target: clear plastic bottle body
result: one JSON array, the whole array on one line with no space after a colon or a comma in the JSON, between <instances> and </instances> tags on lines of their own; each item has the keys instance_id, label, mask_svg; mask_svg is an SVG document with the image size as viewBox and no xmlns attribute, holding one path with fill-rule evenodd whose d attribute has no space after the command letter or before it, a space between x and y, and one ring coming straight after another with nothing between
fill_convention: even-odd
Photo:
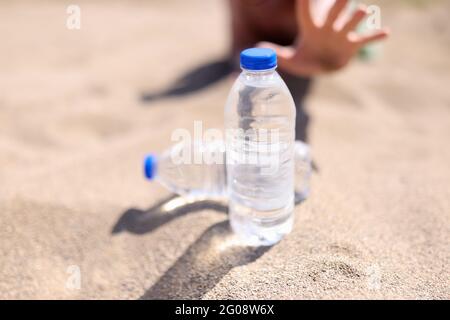
<instances>
[{"instance_id":1,"label":"clear plastic bottle body","mask_svg":"<svg viewBox=\"0 0 450 320\"><path fill-rule=\"evenodd\" d=\"M226 176L224 168L225 159L225 155L223 142L218 141L213 143L205 144L198 142L193 142L192 144L178 143L158 157L155 179L174 193L179 194L192 199L218 199L222 200L226 195ZM205 154L214 154L209 163Z\"/></svg>"},{"instance_id":2,"label":"clear plastic bottle body","mask_svg":"<svg viewBox=\"0 0 450 320\"><path fill-rule=\"evenodd\" d=\"M295 193L296 203L302 202L308 198L310 194L310 182L312 174L312 160L310 146L305 143L296 140L294 150L294 162L295 172L294 179Z\"/></svg>"},{"instance_id":3,"label":"clear plastic bottle body","mask_svg":"<svg viewBox=\"0 0 450 320\"><path fill-rule=\"evenodd\" d=\"M226 154L225 141L221 140L217 140L213 142L194 141L193 143L180 143L176 144L159 156L155 156L158 160L157 170L155 170L154 179L158 181L172 192L185 197L196 199L214 199L225 201L228 199L227 189L226 168ZM304 201L309 196L310 190L310 180L312 172L312 162L310 148L307 144L296 140L294 148L294 160L295 174L294 179L296 203ZM182 152L188 152L192 154L196 154L204 159L204 153L207 152L214 158L214 161L204 161L200 164L185 163L178 161L172 161L182 156Z\"/></svg>"},{"instance_id":4,"label":"clear plastic bottle body","mask_svg":"<svg viewBox=\"0 0 450 320\"><path fill-rule=\"evenodd\" d=\"M293 221L294 195L294 159L295 125L296 110L292 97L284 82L274 69L257 71L250 71L244 69L234 84L229 95L225 109L226 147L227 184L229 200L229 210L230 222L233 229L246 243L253 245L270 245L276 243L291 230Z\"/></svg>"}]
</instances>

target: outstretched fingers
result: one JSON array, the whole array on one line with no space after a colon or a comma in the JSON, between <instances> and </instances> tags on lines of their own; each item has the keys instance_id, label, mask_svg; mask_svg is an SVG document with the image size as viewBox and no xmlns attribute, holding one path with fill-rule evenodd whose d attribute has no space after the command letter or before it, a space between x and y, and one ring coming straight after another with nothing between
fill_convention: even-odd
<instances>
[{"instance_id":1,"label":"outstretched fingers","mask_svg":"<svg viewBox=\"0 0 450 320\"><path fill-rule=\"evenodd\" d=\"M334 26L337 20L343 11L346 7L348 3L348 0L336 0L330 10L324 25L325 28L330 28L331 30Z\"/></svg>"},{"instance_id":2,"label":"outstretched fingers","mask_svg":"<svg viewBox=\"0 0 450 320\"><path fill-rule=\"evenodd\" d=\"M283 63L288 60L289 60L294 56L295 52L294 48L291 47L281 46L274 43L268 42L261 42L257 44L257 47L262 48L269 48L275 51L277 55L278 63L284 64Z\"/></svg>"},{"instance_id":3,"label":"outstretched fingers","mask_svg":"<svg viewBox=\"0 0 450 320\"><path fill-rule=\"evenodd\" d=\"M343 27L341 32L346 35L350 32L354 31L356 28L366 16L367 14L367 9L365 6L361 5L353 14L346 24Z\"/></svg>"},{"instance_id":4,"label":"outstretched fingers","mask_svg":"<svg viewBox=\"0 0 450 320\"><path fill-rule=\"evenodd\" d=\"M359 46L364 46L372 42L382 40L388 37L389 35L389 30L388 29L384 29L377 31L370 35L362 36L361 35L357 41L356 41Z\"/></svg>"},{"instance_id":5,"label":"outstretched fingers","mask_svg":"<svg viewBox=\"0 0 450 320\"><path fill-rule=\"evenodd\" d=\"M315 25L312 17L310 0L297 0L296 3L296 11L297 21L299 21L300 32L301 31L310 30L315 27Z\"/></svg>"}]
</instances>

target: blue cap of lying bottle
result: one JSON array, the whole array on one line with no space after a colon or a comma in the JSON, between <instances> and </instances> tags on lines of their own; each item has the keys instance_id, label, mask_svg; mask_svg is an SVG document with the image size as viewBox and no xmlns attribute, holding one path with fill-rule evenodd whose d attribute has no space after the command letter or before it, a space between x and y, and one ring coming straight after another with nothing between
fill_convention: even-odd
<instances>
[{"instance_id":1,"label":"blue cap of lying bottle","mask_svg":"<svg viewBox=\"0 0 450 320\"><path fill-rule=\"evenodd\" d=\"M144 160L144 173L146 178L150 180L152 180L155 178L157 169L157 159L156 155L150 154L146 156Z\"/></svg>"},{"instance_id":2,"label":"blue cap of lying bottle","mask_svg":"<svg viewBox=\"0 0 450 320\"><path fill-rule=\"evenodd\" d=\"M266 70L274 68L277 66L277 57L275 51L271 49L267 48L250 48L252 49L247 49L241 52L240 57L240 64L243 69L252 70Z\"/></svg>"}]
</instances>

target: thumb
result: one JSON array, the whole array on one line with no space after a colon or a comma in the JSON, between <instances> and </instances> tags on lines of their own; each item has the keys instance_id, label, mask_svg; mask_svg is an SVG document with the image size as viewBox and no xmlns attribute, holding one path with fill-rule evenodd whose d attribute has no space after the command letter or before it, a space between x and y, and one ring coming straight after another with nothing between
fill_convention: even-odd
<instances>
[{"instance_id":1,"label":"thumb","mask_svg":"<svg viewBox=\"0 0 450 320\"><path fill-rule=\"evenodd\" d=\"M294 54L294 49L291 47L287 47L278 45L274 43L268 42L259 42L257 45L258 48L268 48L273 50L276 52L278 63L278 65L282 68L285 66L289 65L290 61Z\"/></svg>"}]
</instances>

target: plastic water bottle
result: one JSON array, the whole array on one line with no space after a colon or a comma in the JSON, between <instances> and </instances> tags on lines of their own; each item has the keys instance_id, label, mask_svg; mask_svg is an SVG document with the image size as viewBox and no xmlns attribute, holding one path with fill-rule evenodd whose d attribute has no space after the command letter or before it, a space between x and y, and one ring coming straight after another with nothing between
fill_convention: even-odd
<instances>
[{"instance_id":1,"label":"plastic water bottle","mask_svg":"<svg viewBox=\"0 0 450 320\"><path fill-rule=\"evenodd\" d=\"M242 72L235 82L228 97L225 109L227 185L229 200L229 216L231 226L235 233L249 245L271 245L277 242L292 229L294 204L294 153L296 109L293 99L286 85L276 71L277 59L274 50L262 48L245 49L240 55Z\"/></svg>"},{"instance_id":2,"label":"plastic water bottle","mask_svg":"<svg viewBox=\"0 0 450 320\"><path fill-rule=\"evenodd\" d=\"M149 154L144 161L144 172L146 177L152 181L157 181L174 193L192 199L193 201L198 200L210 199L223 201L227 199L227 188L225 160L226 158L225 143L222 139L212 142L207 142L195 141L189 144L179 143L164 152L160 155L154 154ZM310 190L310 179L312 172L312 163L310 151L310 147L306 144L296 140L294 148L295 170L295 193L296 201L300 202L304 200L309 196ZM198 155L202 161L194 165L193 155ZM214 158L214 161L207 161L204 156L206 152ZM178 159L188 158L190 161L179 161ZM186 157L182 154L183 152L189 156Z\"/></svg>"},{"instance_id":3,"label":"plastic water bottle","mask_svg":"<svg viewBox=\"0 0 450 320\"><path fill-rule=\"evenodd\" d=\"M300 141L296 141L294 148L294 165L295 169L294 178L294 183L295 197L296 203L301 202L305 200L309 197L310 193L310 182L312 174L313 169L313 165L311 153L311 149L309 145Z\"/></svg>"},{"instance_id":4,"label":"plastic water bottle","mask_svg":"<svg viewBox=\"0 0 450 320\"><path fill-rule=\"evenodd\" d=\"M199 141L195 141L191 144L179 143L164 152L160 155L150 154L144 159L144 168L145 176L150 180L156 180L172 192L194 200L209 199L216 199L223 200L226 196L225 148L223 141L218 141L205 144Z\"/></svg>"}]
</instances>

